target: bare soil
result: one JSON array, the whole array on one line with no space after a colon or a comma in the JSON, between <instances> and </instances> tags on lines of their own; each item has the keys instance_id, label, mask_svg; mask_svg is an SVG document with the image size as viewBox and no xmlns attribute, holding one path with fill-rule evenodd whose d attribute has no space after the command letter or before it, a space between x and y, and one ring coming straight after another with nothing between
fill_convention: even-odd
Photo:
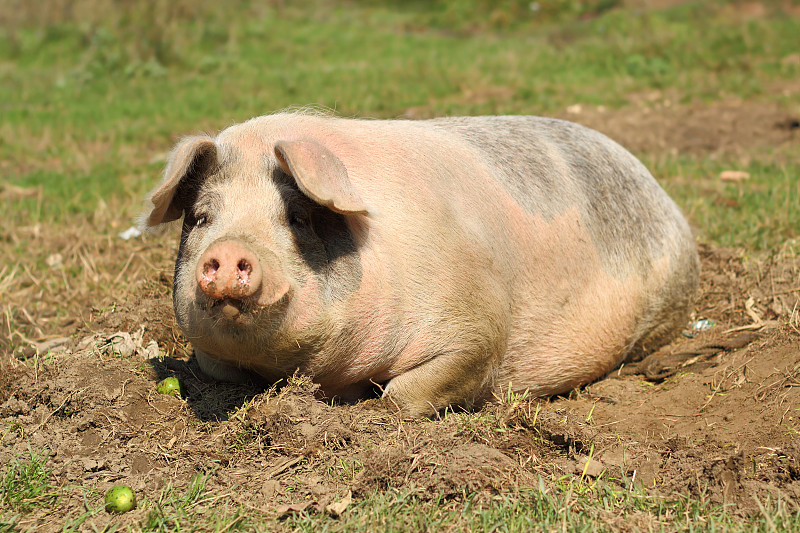
<instances>
[{"instance_id":1,"label":"bare soil","mask_svg":"<svg viewBox=\"0 0 800 533\"><path fill-rule=\"evenodd\" d=\"M578 105L570 106L563 115L564 119L572 120L601 131L634 153L654 155L690 155L714 158L722 156L747 162L759 153L769 153L773 156L795 157L797 144L800 139L800 109L782 104L776 99L760 102L731 99L708 103L679 104L680 95L667 91L652 90L627 96L631 106L618 110L608 110L604 108ZM776 83L768 89L770 94L788 96L800 92L800 81ZM787 57L787 61L800 61L799 55Z\"/></svg>"},{"instance_id":2,"label":"bare soil","mask_svg":"<svg viewBox=\"0 0 800 533\"><path fill-rule=\"evenodd\" d=\"M0 251L9 254L26 236L31 263L51 265L41 273L13 265L0 274L4 300L0 325L0 465L29 449L48 449L55 483L68 489L59 508L24 515L20 526L59 532L64 520L101 501L103 491L115 483L127 483L141 496L155 499L164 487L186 485L197 472L208 474L208 496L198 508L234 502L270 517L303 510L320 511L351 494L354 500L390 487L413 492L420 499L461 498L472 492L488 497L501 492L550 483L568 473L627 487L637 483L657 497L688 493L744 514L769 497L800 503L800 259L796 242L764 254L700 245L703 271L695 318L713 319L715 325L706 331L687 330L670 344L641 361L625 366L599 381L562 397L495 402L472 414L451 413L438 420L403 420L375 399L355 404L327 404L314 399L314 385L299 375L275 389L266 384L233 385L214 383L201 374L171 312L171 258L176 246L169 235L128 243L98 232L70 232L13 227L0 236ZM742 104L697 108L679 121L663 110L649 111L650 121L640 120L641 108L630 111L633 117L603 112L602 130L632 140L638 150L739 151L798 142L792 113L778 108ZM184 399L156 394L157 381L175 375L184 384ZM90 520L99 529L112 520L133 524L147 518L144 509L116 517L101 513ZM741 133L740 123L748 117L775 136ZM672 128L698 132L705 141L663 132ZM86 277L65 278L64 269L81 268ZM601 120L583 111L572 119Z\"/></svg>"}]
</instances>

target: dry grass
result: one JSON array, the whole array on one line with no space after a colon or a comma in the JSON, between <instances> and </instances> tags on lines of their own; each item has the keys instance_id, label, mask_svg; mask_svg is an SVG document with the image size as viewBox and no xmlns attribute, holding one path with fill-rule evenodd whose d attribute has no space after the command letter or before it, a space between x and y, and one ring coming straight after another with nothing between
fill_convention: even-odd
<instances>
[{"instance_id":1,"label":"dry grass","mask_svg":"<svg viewBox=\"0 0 800 533\"><path fill-rule=\"evenodd\" d=\"M30 344L73 333L83 324L102 311L126 299L130 295L169 290L176 243L173 234L151 235L138 239L122 240L118 235L128 221L114 218L120 208L104 205L89 217L75 216L59 227L43 222L29 226L14 219L0 230L0 255L7 259L0 269L0 352L12 351Z\"/></svg>"}]
</instances>

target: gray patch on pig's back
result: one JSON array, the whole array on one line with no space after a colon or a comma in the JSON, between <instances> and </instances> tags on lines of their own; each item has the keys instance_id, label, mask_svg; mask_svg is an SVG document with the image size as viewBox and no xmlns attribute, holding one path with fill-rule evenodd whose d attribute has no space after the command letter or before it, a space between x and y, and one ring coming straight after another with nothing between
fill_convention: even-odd
<instances>
[{"instance_id":1,"label":"gray patch on pig's back","mask_svg":"<svg viewBox=\"0 0 800 533\"><path fill-rule=\"evenodd\" d=\"M630 272L623 266L631 262L648 271L654 259L661 257L672 238L667 238L684 230L681 213L642 164L623 148L600 133L570 122L540 117L464 117L431 121L441 128L457 134L482 153L487 163L494 171L495 178L527 213L549 220L576 205L608 271L621 276Z\"/></svg>"}]
</instances>

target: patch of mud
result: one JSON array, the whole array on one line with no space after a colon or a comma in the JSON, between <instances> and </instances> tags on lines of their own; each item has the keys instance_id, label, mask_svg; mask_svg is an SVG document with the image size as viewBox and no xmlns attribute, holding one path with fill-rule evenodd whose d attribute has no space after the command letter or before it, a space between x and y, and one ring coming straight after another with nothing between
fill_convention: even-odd
<instances>
[{"instance_id":1,"label":"patch of mud","mask_svg":"<svg viewBox=\"0 0 800 533\"><path fill-rule=\"evenodd\" d=\"M722 155L748 161L759 151L767 151L792 157L800 140L800 109L773 102L762 103L737 101L717 102L710 104L680 104L658 90L629 96L632 105L619 111L580 105L571 106L561 118L577 122L602 132L633 152L639 154L684 154L717 156ZM796 94L800 87L787 85L781 89L788 94Z\"/></svg>"},{"instance_id":2,"label":"patch of mud","mask_svg":"<svg viewBox=\"0 0 800 533\"><path fill-rule=\"evenodd\" d=\"M277 517L294 509L325 511L330 504L352 495L356 500L377 490L404 489L423 499L493 494L552 483L564 474L603 479L624 486L639 484L658 496L689 492L746 513L755 509L754 497L800 500L800 258L788 252L752 259L739 252L702 247L703 277L696 315L716 321L712 329L699 333L692 330L649 357L565 397L492 404L477 413L452 413L439 420L403 420L376 399L353 405L332 405L315 400L315 385L299 375L270 390L258 385L223 385L206 380L173 323L168 295L157 290L104 312L80 328L72 341L45 356L6 358L0 382L1 463L29 449L47 449L57 485L82 487L97 499L111 484L124 483L152 499L167 485L186 485L197 472L208 476L207 489L266 516ZM26 516L20 526L57 531L65 518L82 510L84 493L75 489L56 511ZM156 394L156 382L174 374L186 390L184 399ZM121 518L101 514L91 519L96 528L111 520L133 523L144 519L143 511L134 511ZM154 358L153 339L161 350Z\"/></svg>"}]
</instances>

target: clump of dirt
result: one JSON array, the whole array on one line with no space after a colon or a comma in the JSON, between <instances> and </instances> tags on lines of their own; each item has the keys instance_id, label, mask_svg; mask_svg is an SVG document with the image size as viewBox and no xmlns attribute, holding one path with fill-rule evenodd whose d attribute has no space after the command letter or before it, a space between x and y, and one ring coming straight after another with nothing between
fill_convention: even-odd
<instances>
[{"instance_id":1,"label":"clump of dirt","mask_svg":"<svg viewBox=\"0 0 800 533\"><path fill-rule=\"evenodd\" d=\"M800 260L790 249L758 258L747 258L744 253L701 246L703 273L696 317L714 321L707 331L691 329L657 352L565 397L492 403L476 413L451 413L438 420L405 420L375 399L352 405L323 403L315 398L316 385L297 375L274 387L220 384L204 378L173 321L168 291L149 291L98 315L46 357L8 358L0 378L0 424L8 429L2 435L0 463L30 449L46 449L58 485L91 487L100 492L121 481L152 498L168 484L186 484L198 473L207 476L206 487L269 517L296 509L324 509L351 493L354 498L389 488L408 490L423 499L493 494L552 482L567 473L623 485L640 484L658 497L687 491L746 513L767 496L796 502L800 497ZM47 531L83 508L83 495L73 491L57 510L27 515L19 525ZM184 386L185 398L156 394L156 383L167 376L177 376ZM145 511L132 511L122 521L143 521ZM118 517L98 515L92 518L95 528Z\"/></svg>"},{"instance_id":2,"label":"clump of dirt","mask_svg":"<svg viewBox=\"0 0 800 533\"><path fill-rule=\"evenodd\" d=\"M10 393L15 372L9 361L3 358L0 358L0 404L6 401Z\"/></svg>"}]
</instances>

